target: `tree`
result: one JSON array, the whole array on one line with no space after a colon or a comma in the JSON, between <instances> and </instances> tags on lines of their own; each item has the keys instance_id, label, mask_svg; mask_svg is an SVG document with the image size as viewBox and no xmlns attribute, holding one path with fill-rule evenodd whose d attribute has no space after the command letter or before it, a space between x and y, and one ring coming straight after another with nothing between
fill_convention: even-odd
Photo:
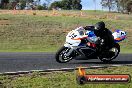
<instances>
[{"instance_id":1,"label":"tree","mask_svg":"<svg viewBox=\"0 0 132 88\"><path fill-rule=\"evenodd\" d=\"M119 13L121 9L120 6L120 1L119 0L115 0L117 10Z\"/></svg>"},{"instance_id":2,"label":"tree","mask_svg":"<svg viewBox=\"0 0 132 88\"><path fill-rule=\"evenodd\" d=\"M34 1L35 5L40 5L40 0L36 0Z\"/></svg>"},{"instance_id":3,"label":"tree","mask_svg":"<svg viewBox=\"0 0 132 88\"><path fill-rule=\"evenodd\" d=\"M131 10L131 6L132 2L131 4L132 0L115 0L117 4L117 8L118 12L126 13L127 10L127 12L131 11L130 8Z\"/></svg>"},{"instance_id":4,"label":"tree","mask_svg":"<svg viewBox=\"0 0 132 88\"><path fill-rule=\"evenodd\" d=\"M125 9L126 3L126 0L119 0L120 8L121 6L120 10L122 13Z\"/></svg>"},{"instance_id":5,"label":"tree","mask_svg":"<svg viewBox=\"0 0 132 88\"><path fill-rule=\"evenodd\" d=\"M58 8L56 7L66 10L73 10L71 9L76 10L81 10L82 9L81 0L64 0L60 1L56 1L51 4L50 9L53 8Z\"/></svg>"},{"instance_id":6,"label":"tree","mask_svg":"<svg viewBox=\"0 0 132 88\"><path fill-rule=\"evenodd\" d=\"M26 5L26 0L19 0L19 3L21 3L21 8L24 9Z\"/></svg>"},{"instance_id":7,"label":"tree","mask_svg":"<svg viewBox=\"0 0 132 88\"><path fill-rule=\"evenodd\" d=\"M56 1L52 3L49 8L50 9L54 8L54 9L58 8L62 8L62 6L61 1Z\"/></svg>"},{"instance_id":8,"label":"tree","mask_svg":"<svg viewBox=\"0 0 132 88\"><path fill-rule=\"evenodd\" d=\"M3 3L9 3L9 0L2 0Z\"/></svg>"},{"instance_id":9,"label":"tree","mask_svg":"<svg viewBox=\"0 0 132 88\"><path fill-rule=\"evenodd\" d=\"M115 4L115 0L102 0L101 3L102 7L108 8L109 10L109 12L114 8Z\"/></svg>"},{"instance_id":10,"label":"tree","mask_svg":"<svg viewBox=\"0 0 132 88\"><path fill-rule=\"evenodd\" d=\"M46 10L48 9L47 5L45 4L47 3L43 3L43 9Z\"/></svg>"},{"instance_id":11,"label":"tree","mask_svg":"<svg viewBox=\"0 0 132 88\"><path fill-rule=\"evenodd\" d=\"M9 3L9 0L1 0L1 8L5 9L6 8L8 3Z\"/></svg>"},{"instance_id":12,"label":"tree","mask_svg":"<svg viewBox=\"0 0 132 88\"><path fill-rule=\"evenodd\" d=\"M44 0L48 3L44 3L48 5L46 6L49 7L49 3L50 4L52 0Z\"/></svg>"},{"instance_id":13,"label":"tree","mask_svg":"<svg viewBox=\"0 0 132 88\"><path fill-rule=\"evenodd\" d=\"M46 8L44 6L38 5L37 8L37 10L45 10Z\"/></svg>"},{"instance_id":14,"label":"tree","mask_svg":"<svg viewBox=\"0 0 132 88\"><path fill-rule=\"evenodd\" d=\"M127 4L127 7L126 8L128 12L132 12L132 1L129 1L125 4Z\"/></svg>"},{"instance_id":15,"label":"tree","mask_svg":"<svg viewBox=\"0 0 132 88\"><path fill-rule=\"evenodd\" d=\"M62 9L67 10L71 10L72 8L72 0L63 0L61 1Z\"/></svg>"},{"instance_id":16,"label":"tree","mask_svg":"<svg viewBox=\"0 0 132 88\"><path fill-rule=\"evenodd\" d=\"M70 7L74 10L81 10L82 9L81 0L72 0L72 7Z\"/></svg>"},{"instance_id":17,"label":"tree","mask_svg":"<svg viewBox=\"0 0 132 88\"><path fill-rule=\"evenodd\" d=\"M93 1L95 5L95 12L96 10L96 0L93 0Z\"/></svg>"},{"instance_id":18,"label":"tree","mask_svg":"<svg viewBox=\"0 0 132 88\"><path fill-rule=\"evenodd\" d=\"M35 1L33 0L27 0L27 2L31 3Z\"/></svg>"},{"instance_id":19,"label":"tree","mask_svg":"<svg viewBox=\"0 0 132 88\"><path fill-rule=\"evenodd\" d=\"M24 9L26 7L26 3L33 3L35 1L33 0L19 0L19 3L21 3L21 9Z\"/></svg>"}]
</instances>

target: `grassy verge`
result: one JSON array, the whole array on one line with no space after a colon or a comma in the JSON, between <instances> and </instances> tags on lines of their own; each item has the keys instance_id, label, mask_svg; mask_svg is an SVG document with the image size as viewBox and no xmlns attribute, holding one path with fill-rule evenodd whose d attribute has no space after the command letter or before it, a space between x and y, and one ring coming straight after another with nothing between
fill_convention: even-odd
<instances>
[{"instance_id":1,"label":"grassy verge","mask_svg":"<svg viewBox=\"0 0 132 88\"><path fill-rule=\"evenodd\" d=\"M123 51L120 52L125 53L132 53L132 46L131 48L132 42L132 35L131 37L132 29L131 31L132 26L132 22L131 20L123 19L113 20L105 18L94 19L96 18L94 17L87 17L90 15L98 16L103 14L103 12L95 12L97 13L87 11L83 11L84 15L85 14L84 18L83 16L76 16L77 13L79 13L79 11L71 11L71 13L70 15L66 15L67 11L63 11L59 13L63 15L59 15L57 16L49 15L44 15L45 16L37 15L23 15L21 14L17 15L1 14L0 17L0 52L56 52L57 49L62 46L65 41L65 37L68 31L69 31L76 28L76 27L81 26L92 25L99 21L104 20L102 21L106 22L108 28L110 29L117 28L125 30L128 34L128 38L124 41L120 43ZM126 16L127 15L121 15L122 18ZM49 12L44 12L42 13L45 14Z\"/></svg>"},{"instance_id":2,"label":"grassy verge","mask_svg":"<svg viewBox=\"0 0 132 88\"><path fill-rule=\"evenodd\" d=\"M45 73L37 73L37 72L30 74L23 75L11 76L2 76L1 74L0 78L1 86L4 86L6 88L107 88L105 87L110 88L131 88L132 86L132 82L131 82L127 84L92 84L78 85L76 82L76 74L77 72L75 71L73 72L59 72L47 73L49 74ZM103 69L91 69L87 70L87 74L128 74L132 75L132 70L130 70L132 67L130 66L125 66L121 67L114 67Z\"/></svg>"}]
</instances>

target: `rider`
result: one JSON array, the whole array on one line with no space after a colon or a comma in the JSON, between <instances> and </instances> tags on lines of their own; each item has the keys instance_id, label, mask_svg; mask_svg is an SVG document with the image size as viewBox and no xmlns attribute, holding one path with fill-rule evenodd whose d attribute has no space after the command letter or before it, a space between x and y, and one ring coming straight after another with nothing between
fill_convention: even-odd
<instances>
[{"instance_id":1,"label":"rider","mask_svg":"<svg viewBox=\"0 0 132 88\"><path fill-rule=\"evenodd\" d=\"M102 21L99 22L94 25L96 26L87 26L83 28L86 30L93 30L96 36L100 38L99 39L98 41L102 42L100 44L101 49L109 49L113 46L114 42L114 37L112 36L112 32L108 29L105 27L105 23Z\"/></svg>"}]
</instances>

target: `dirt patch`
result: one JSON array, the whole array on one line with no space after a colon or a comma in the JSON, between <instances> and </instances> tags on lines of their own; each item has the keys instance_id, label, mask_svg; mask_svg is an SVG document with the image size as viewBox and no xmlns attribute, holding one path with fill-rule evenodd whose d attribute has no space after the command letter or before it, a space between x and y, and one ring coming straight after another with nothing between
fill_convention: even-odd
<instances>
[{"instance_id":1,"label":"dirt patch","mask_svg":"<svg viewBox=\"0 0 132 88\"><path fill-rule=\"evenodd\" d=\"M0 25L10 25L12 23L7 19L0 19Z\"/></svg>"}]
</instances>

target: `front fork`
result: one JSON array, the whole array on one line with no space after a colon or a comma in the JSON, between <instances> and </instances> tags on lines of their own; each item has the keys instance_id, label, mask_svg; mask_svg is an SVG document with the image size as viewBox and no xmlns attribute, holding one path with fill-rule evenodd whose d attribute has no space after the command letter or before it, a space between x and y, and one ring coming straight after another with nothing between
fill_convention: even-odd
<instances>
[{"instance_id":1,"label":"front fork","mask_svg":"<svg viewBox=\"0 0 132 88\"><path fill-rule=\"evenodd\" d=\"M71 46L70 44L66 43L65 42L64 46L69 48L67 54L66 52L66 56L68 56L72 55L72 57L75 57L79 54L81 53L77 52L76 48L77 50L77 48Z\"/></svg>"},{"instance_id":2,"label":"front fork","mask_svg":"<svg viewBox=\"0 0 132 88\"><path fill-rule=\"evenodd\" d=\"M70 48L67 54L66 55L66 56L70 56L74 50L73 48Z\"/></svg>"}]
</instances>

